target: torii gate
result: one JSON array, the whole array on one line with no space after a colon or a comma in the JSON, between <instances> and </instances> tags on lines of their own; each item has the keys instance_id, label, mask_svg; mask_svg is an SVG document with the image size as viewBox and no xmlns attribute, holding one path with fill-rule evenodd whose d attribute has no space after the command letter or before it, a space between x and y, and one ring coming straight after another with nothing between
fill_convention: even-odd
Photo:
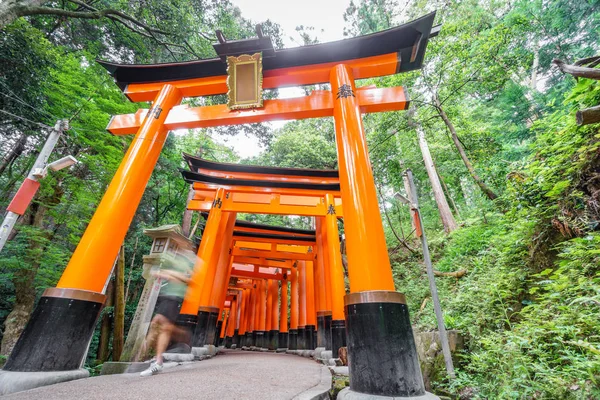
<instances>
[{"instance_id":1,"label":"torii gate","mask_svg":"<svg viewBox=\"0 0 600 400\"><path fill-rule=\"evenodd\" d=\"M346 232L350 294L344 298L351 384L337 397L369 395L414 397L426 396L404 295L395 291L361 116L364 112L405 110L409 104L404 88L357 88L354 80L388 75L420 69L429 38L439 30L432 28L435 12L401 26L372 34L341 41L275 51L260 30L258 39L215 44L219 58L189 62L152 65L122 65L100 62L107 68L123 91L133 101L153 101L152 108L131 115L115 116L107 128L114 134L135 134L134 139L56 287L46 290L4 367L5 371L67 371L81 368L95 324L105 300L104 289L116 257L170 129L205 127L277 120L334 116L335 122L340 186ZM184 97L204 96L227 93L226 56L257 52L263 53L263 88L330 83L332 91L321 91L296 99L265 100L262 108L234 112L224 105L193 108L179 105Z\"/></svg>"},{"instance_id":2,"label":"torii gate","mask_svg":"<svg viewBox=\"0 0 600 400\"><path fill-rule=\"evenodd\" d=\"M313 349L314 330L318 332L319 346L337 353L337 349L345 345L343 299L345 293L336 217L343 215L340 196L338 171L289 168L261 167L212 162L184 154L191 171L182 170L182 175L196 189L187 209L208 212L205 230L198 254L199 260L179 318L184 322L195 320L194 310L199 310L191 344L193 354L200 354L206 351L201 345L214 343L213 329L219 316L220 298L218 293L223 293L228 279L215 279L226 275L233 276L234 269L227 270L227 263L243 258L308 261L306 271L313 271L307 293L303 292L299 295L303 300L310 293L311 300L299 326L292 320L289 335L292 349L296 349L299 337L300 349ZM224 218L230 218L237 213L285 214L313 216L326 219L331 233L331 246L326 249L317 240L316 232L246 223L236 220L234 229ZM263 278L258 270L238 273L245 277ZM252 340L263 345L264 330L251 333L260 338ZM305 254L307 246L320 249L317 253ZM335 308L316 287L335 300ZM273 267L285 267L270 260ZM293 298L298 296L296 291L292 290ZM330 324L336 326L332 332L329 328ZM268 341L275 343L274 336ZM320 316L315 316L314 307ZM320 252L319 259L314 258Z\"/></svg>"}]
</instances>

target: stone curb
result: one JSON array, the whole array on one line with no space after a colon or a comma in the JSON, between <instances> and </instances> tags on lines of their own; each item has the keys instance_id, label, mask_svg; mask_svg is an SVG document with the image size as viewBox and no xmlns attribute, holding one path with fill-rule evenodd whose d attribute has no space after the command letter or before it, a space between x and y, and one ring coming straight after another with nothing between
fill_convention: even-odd
<instances>
[{"instance_id":1,"label":"stone curb","mask_svg":"<svg viewBox=\"0 0 600 400\"><path fill-rule=\"evenodd\" d=\"M62 371L35 372L0 371L0 396L40 387L73 380L85 378L89 377L89 372L84 369L76 369L78 370Z\"/></svg>"},{"instance_id":2,"label":"stone curb","mask_svg":"<svg viewBox=\"0 0 600 400\"><path fill-rule=\"evenodd\" d=\"M338 394L337 399L340 400L441 400L438 396L428 392L424 395L411 397L397 396L394 397L374 395L356 392L353 391L348 388L343 388Z\"/></svg>"},{"instance_id":3,"label":"stone curb","mask_svg":"<svg viewBox=\"0 0 600 400\"><path fill-rule=\"evenodd\" d=\"M332 387L332 376L328 368L324 366L320 366L320 382L313 387L293 397L293 400L330 400L329 393Z\"/></svg>"}]
</instances>

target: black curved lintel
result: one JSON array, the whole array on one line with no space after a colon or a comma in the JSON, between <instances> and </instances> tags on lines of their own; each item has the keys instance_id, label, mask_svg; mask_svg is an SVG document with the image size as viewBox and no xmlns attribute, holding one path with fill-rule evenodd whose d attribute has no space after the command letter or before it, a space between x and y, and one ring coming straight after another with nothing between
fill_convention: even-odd
<instances>
[{"instance_id":1,"label":"black curved lintel","mask_svg":"<svg viewBox=\"0 0 600 400\"><path fill-rule=\"evenodd\" d=\"M195 169L204 169L217 171L250 173L270 175L282 175L306 177L339 178L339 172L336 170L325 170L309 169L278 167L272 167L249 165L226 163L222 163L206 160L183 152L183 156L192 171Z\"/></svg>"},{"instance_id":2,"label":"black curved lintel","mask_svg":"<svg viewBox=\"0 0 600 400\"><path fill-rule=\"evenodd\" d=\"M283 235L275 234L261 233L238 231L234 230L233 235L234 236L250 238L265 239L270 239L291 241L304 242L314 243L316 240L316 236L311 236L301 237L290 235Z\"/></svg>"},{"instance_id":3,"label":"black curved lintel","mask_svg":"<svg viewBox=\"0 0 600 400\"><path fill-rule=\"evenodd\" d=\"M399 26L370 34L331 42L285 49L276 50L272 56L263 58L263 71L285 68L338 62L395 53L401 61L397 72L406 72L421 68L426 48L429 38L437 35L439 29L432 31L435 11L422 17ZM129 83L138 83L163 82L226 75L226 64L219 58L214 58L182 62L147 65L118 64L102 60L97 60L114 78L123 91Z\"/></svg>"},{"instance_id":4,"label":"black curved lintel","mask_svg":"<svg viewBox=\"0 0 600 400\"><path fill-rule=\"evenodd\" d=\"M199 173L186 170L180 169L183 177L188 184L199 182L227 186L261 187L276 188L282 188L306 190L320 190L326 192L335 192L340 190L340 184L320 184L296 182L286 182L268 181L256 180L234 179L216 177Z\"/></svg>"},{"instance_id":5,"label":"black curved lintel","mask_svg":"<svg viewBox=\"0 0 600 400\"><path fill-rule=\"evenodd\" d=\"M315 230L306 230L302 229L285 227L268 225L266 224L253 223L248 221L236 220L235 227L242 227L251 228L281 232L296 234L312 235L316 234Z\"/></svg>"}]
</instances>

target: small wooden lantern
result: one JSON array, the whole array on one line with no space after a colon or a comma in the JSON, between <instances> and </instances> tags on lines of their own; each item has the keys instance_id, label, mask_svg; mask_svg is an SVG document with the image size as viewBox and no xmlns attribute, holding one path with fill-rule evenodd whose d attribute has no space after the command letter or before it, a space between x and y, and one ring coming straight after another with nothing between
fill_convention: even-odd
<instances>
[{"instance_id":1,"label":"small wooden lantern","mask_svg":"<svg viewBox=\"0 0 600 400\"><path fill-rule=\"evenodd\" d=\"M231 56L227 56L228 74L227 80L228 90L228 107L232 110L255 108L263 106L262 69L262 57L261 53L256 53L252 55L241 55L237 57Z\"/></svg>"}]
</instances>

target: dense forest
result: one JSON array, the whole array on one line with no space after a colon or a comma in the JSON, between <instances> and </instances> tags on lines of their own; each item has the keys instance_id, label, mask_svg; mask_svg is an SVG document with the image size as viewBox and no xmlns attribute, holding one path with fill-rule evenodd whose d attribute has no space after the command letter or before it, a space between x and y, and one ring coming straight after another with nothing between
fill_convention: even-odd
<instances>
[{"instance_id":1,"label":"dense forest","mask_svg":"<svg viewBox=\"0 0 600 400\"><path fill-rule=\"evenodd\" d=\"M562 72L567 64L595 68L600 54L600 0L351 0L344 14L344 35L350 37L383 30L437 10L436 23L443 24L440 34L430 41L423 70L358 82L360 86L406 86L411 96L411 111L364 115L364 123L397 290L406 294L415 330L427 331L437 328L419 242L412 232L409 210L392 195L404 191L403 171L409 167L415 176L447 328L459 331L466 343L458 355L456 379L448 380L442 370L431 382L434 392L461 399L600 399L600 123L578 124L576 112L600 105L600 83L596 80ZM52 126L60 119L68 119L70 126L57 145L51 160L72 154L80 162L70 169L51 173L42 180L41 189L0 254L0 318L3 359L8 355L43 289L55 285L132 138L109 135L105 130L111 115L133 112L141 105L128 102L96 59L127 63L157 63L214 57L215 30L220 29L229 40L252 37L257 22L281 49L285 34L276 21L250 21L230 0L176 1L69 0L58 2L19 0L0 3L0 217L31 167ZM150 240L142 230L166 224L182 224L189 188L179 176L183 151L213 160L263 165L315 168L337 168L333 119L292 121L276 129L267 124L177 132L170 135L123 245L126 281L125 333L145 281L141 276L142 255L148 253ZM255 157L243 159L220 139L241 133L258 139L265 149ZM101 348L99 326L88 355L89 369L113 357L112 346ZM311 223L307 218L244 215L247 220L306 227ZM297 27L306 44L320 42L319 34L305 26ZM201 232L203 218L195 213L189 223ZM114 317L114 307L106 307L102 314L109 323ZM204 99L205 104L225 102L222 95Z\"/></svg>"}]
</instances>

